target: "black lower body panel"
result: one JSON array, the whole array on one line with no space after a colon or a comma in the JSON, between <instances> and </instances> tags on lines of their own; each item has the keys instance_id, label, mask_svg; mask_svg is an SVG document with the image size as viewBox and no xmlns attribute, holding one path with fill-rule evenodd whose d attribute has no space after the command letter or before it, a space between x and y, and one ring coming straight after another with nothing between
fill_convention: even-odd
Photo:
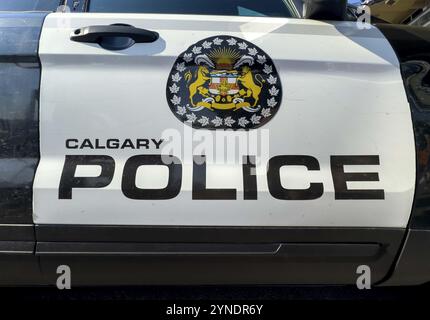
<instances>
[{"instance_id":1,"label":"black lower body panel","mask_svg":"<svg viewBox=\"0 0 430 320\"><path fill-rule=\"evenodd\" d=\"M34 225L8 225L0 225L0 285L14 286L37 285L44 284L40 270L37 256L35 254L35 248Z\"/></svg>"},{"instance_id":2,"label":"black lower body panel","mask_svg":"<svg viewBox=\"0 0 430 320\"><path fill-rule=\"evenodd\" d=\"M419 285L430 282L430 230L418 229L410 229L393 273L392 276L384 285Z\"/></svg>"},{"instance_id":3,"label":"black lower body panel","mask_svg":"<svg viewBox=\"0 0 430 320\"><path fill-rule=\"evenodd\" d=\"M37 239L36 256L40 259L41 269L48 283L55 284L58 276L56 272L59 265L66 265L70 267L72 276L72 285L116 285L167 284L172 285L209 284L355 284L357 277L357 266L366 265L371 269L372 282L377 283L384 279L390 271L400 248L404 235L404 229L352 228L299 228L249 227L136 227L114 226L56 226L42 225L36 227Z\"/></svg>"}]
</instances>

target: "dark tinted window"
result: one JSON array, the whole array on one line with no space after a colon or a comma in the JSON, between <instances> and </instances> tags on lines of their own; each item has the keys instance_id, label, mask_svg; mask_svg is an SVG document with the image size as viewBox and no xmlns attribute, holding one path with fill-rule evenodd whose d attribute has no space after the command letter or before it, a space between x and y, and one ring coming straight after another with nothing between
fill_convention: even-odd
<instances>
[{"instance_id":1,"label":"dark tinted window","mask_svg":"<svg viewBox=\"0 0 430 320\"><path fill-rule=\"evenodd\" d=\"M58 6L59 6L60 0L0 0L0 11L55 11Z\"/></svg>"},{"instance_id":2,"label":"dark tinted window","mask_svg":"<svg viewBox=\"0 0 430 320\"><path fill-rule=\"evenodd\" d=\"M196 14L219 15L242 16L259 16L282 17L291 17L291 13L283 0L89 0L89 12L110 12L133 13L154 13L177 14Z\"/></svg>"}]
</instances>

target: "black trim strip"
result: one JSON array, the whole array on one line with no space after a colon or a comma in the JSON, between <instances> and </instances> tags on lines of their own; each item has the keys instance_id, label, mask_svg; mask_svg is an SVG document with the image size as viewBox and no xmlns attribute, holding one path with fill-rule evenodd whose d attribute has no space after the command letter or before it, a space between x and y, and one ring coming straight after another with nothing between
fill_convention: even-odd
<instances>
[{"instance_id":1,"label":"black trim strip","mask_svg":"<svg viewBox=\"0 0 430 320\"><path fill-rule=\"evenodd\" d=\"M18 255L16 254L32 255L34 254L35 248L34 242L30 241L0 241L0 257L4 255Z\"/></svg>"},{"instance_id":2,"label":"black trim strip","mask_svg":"<svg viewBox=\"0 0 430 320\"><path fill-rule=\"evenodd\" d=\"M36 250L36 254L41 255L132 255L270 255L283 256L290 259L305 258L321 258L325 259L336 258L377 258L382 254L383 248L378 244L297 244L207 244L203 243L183 244L174 243L170 244L160 243L97 243L43 242L37 244Z\"/></svg>"},{"instance_id":3,"label":"black trim strip","mask_svg":"<svg viewBox=\"0 0 430 320\"><path fill-rule=\"evenodd\" d=\"M38 64L39 61L38 57L37 56L23 55L12 55L8 56L0 56L0 63L18 63L22 64L27 63L33 63ZM36 69L39 69L39 67L37 64L37 67L33 67Z\"/></svg>"},{"instance_id":4,"label":"black trim strip","mask_svg":"<svg viewBox=\"0 0 430 320\"><path fill-rule=\"evenodd\" d=\"M293 227L218 227L186 226L128 226L74 225L36 225L36 238L41 242L140 242L163 243L270 243L292 242L297 243L311 243L324 242L328 243L339 242L343 243L347 242L358 243L368 242L381 243L396 243L399 236L404 236L405 230L400 228L329 228L317 227L313 228Z\"/></svg>"},{"instance_id":5,"label":"black trim strip","mask_svg":"<svg viewBox=\"0 0 430 320\"><path fill-rule=\"evenodd\" d=\"M53 254L64 254L83 255L87 254L96 255L184 255L220 255L231 254L238 255L245 254L272 255L277 253L280 248L280 244L205 244L197 243L193 244L165 243L94 243L60 242L42 242L37 244L36 253L40 255Z\"/></svg>"},{"instance_id":6,"label":"black trim strip","mask_svg":"<svg viewBox=\"0 0 430 320\"><path fill-rule=\"evenodd\" d=\"M34 233L34 226L29 224L25 225L0 225L0 240L3 241L34 241L35 238Z\"/></svg>"}]
</instances>

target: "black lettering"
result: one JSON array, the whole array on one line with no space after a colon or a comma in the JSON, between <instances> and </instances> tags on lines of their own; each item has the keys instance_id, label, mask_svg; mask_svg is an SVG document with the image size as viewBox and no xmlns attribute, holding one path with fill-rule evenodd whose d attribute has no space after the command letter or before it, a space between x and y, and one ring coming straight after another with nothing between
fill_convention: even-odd
<instances>
[{"instance_id":1,"label":"black lettering","mask_svg":"<svg viewBox=\"0 0 430 320\"><path fill-rule=\"evenodd\" d=\"M69 149L78 149L79 147L79 140L77 139L67 139L66 142L66 148Z\"/></svg>"},{"instance_id":2,"label":"black lettering","mask_svg":"<svg viewBox=\"0 0 430 320\"><path fill-rule=\"evenodd\" d=\"M142 148L149 149L149 140L147 139L137 139L136 144L136 148L138 149Z\"/></svg>"},{"instance_id":3,"label":"black lettering","mask_svg":"<svg viewBox=\"0 0 430 320\"><path fill-rule=\"evenodd\" d=\"M107 148L110 149L118 149L119 147L119 139L108 139L106 142Z\"/></svg>"},{"instance_id":4,"label":"black lettering","mask_svg":"<svg viewBox=\"0 0 430 320\"><path fill-rule=\"evenodd\" d=\"M193 156L193 183L192 200L236 200L237 189L210 189L206 188L206 165L205 156Z\"/></svg>"},{"instance_id":5,"label":"black lettering","mask_svg":"<svg viewBox=\"0 0 430 320\"><path fill-rule=\"evenodd\" d=\"M372 200L383 200L385 197L383 189L369 189L365 190L361 189L348 189L347 182L350 181L355 181L368 182L379 181L379 177L378 173L367 173L361 172L349 173L344 171L344 165L379 165L380 163L379 156L371 155L365 156L331 156L331 167L333 180L335 191L335 199L338 200Z\"/></svg>"},{"instance_id":6,"label":"black lettering","mask_svg":"<svg viewBox=\"0 0 430 320\"><path fill-rule=\"evenodd\" d=\"M267 177L268 181L268 186L270 194L275 198L281 200L313 200L319 198L323 195L323 183L310 183L310 187L307 189L286 189L282 186L280 176L280 168L284 166L303 166L312 171L320 170L320 166L318 160L314 157L302 155L296 156L278 156L274 157L269 160Z\"/></svg>"},{"instance_id":7,"label":"black lettering","mask_svg":"<svg viewBox=\"0 0 430 320\"><path fill-rule=\"evenodd\" d=\"M257 181L255 161L255 156L243 156L243 165L242 169L243 173L244 198L244 200L257 200Z\"/></svg>"},{"instance_id":8,"label":"black lettering","mask_svg":"<svg viewBox=\"0 0 430 320\"><path fill-rule=\"evenodd\" d=\"M156 148L156 149L160 149L161 144L165 141L162 139L159 140L155 139L151 139L154 144L155 144Z\"/></svg>"},{"instance_id":9,"label":"black lettering","mask_svg":"<svg viewBox=\"0 0 430 320\"><path fill-rule=\"evenodd\" d=\"M94 149L94 147L90 140L91 139L84 139L80 147L80 149L88 148L90 149Z\"/></svg>"},{"instance_id":10,"label":"black lettering","mask_svg":"<svg viewBox=\"0 0 430 320\"><path fill-rule=\"evenodd\" d=\"M106 147L104 145L100 144L100 141L101 140L97 139L95 141L95 149L106 149Z\"/></svg>"},{"instance_id":11,"label":"black lettering","mask_svg":"<svg viewBox=\"0 0 430 320\"><path fill-rule=\"evenodd\" d=\"M129 139L125 139L121 147L121 149L129 148L131 149L135 149L135 148L132 141Z\"/></svg>"},{"instance_id":12,"label":"black lettering","mask_svg":"<svg viewBox=\"0 0 430 320\"><path fill-rule=\"evenodd\" d=\"M182 181L182 165L179 159L173 156L163 155L137 155L128 159L125 165L122 180L122 191L125 196L131 199L140 200L163 200L175 198L180 192ZM167 186L162 189L141 189L136 186L136 179L137 169L144 165L162 165L168 167L169 171L169 177Z\"/></svg>"},{"instance_id":13,"label":"black lettering","mask_svg":"<svg viewBox=\"0 0 430 320\"><path fill-rule=\"evenodd\" d=\"M115 166L115 162L113 158L109 156L97 155L66 155L59 187L59 199L72 199L72 192L73 188L102 188L108 186L111 182L113 178ZM102 168L101 173L98 177L75 177L76 169L78 165L88 165L99 166Z\"/></svg>"}]
</instances>

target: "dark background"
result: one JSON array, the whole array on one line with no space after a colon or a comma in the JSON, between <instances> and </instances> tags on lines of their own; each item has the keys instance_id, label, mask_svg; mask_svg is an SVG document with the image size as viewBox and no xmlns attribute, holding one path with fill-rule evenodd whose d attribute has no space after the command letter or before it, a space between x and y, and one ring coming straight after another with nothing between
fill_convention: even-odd
<instances>
[{"instance_id":1,"label":"dark background","mask_svg":"<svg viewBox=\"0 0 430 320\"><path fill-rule=\"evenodd\" d=\"M375 287L369 290L359 290L353 286L328 286L310 287L276 286L269 287L261 286L238 287L234 286L157 286L123 287L75 288L68 290L59 290L55 288L0 288L0 297L2 301L9 300L60 301L94 301L98 300L111 301L121 301L125 300L138 301L183 301L187 300L200 301L212 300L243 301L272 301L276 300L289 301L389 301L419 302L430 299L430 285L411 287Z\"/></svg>"}]
</instances>

